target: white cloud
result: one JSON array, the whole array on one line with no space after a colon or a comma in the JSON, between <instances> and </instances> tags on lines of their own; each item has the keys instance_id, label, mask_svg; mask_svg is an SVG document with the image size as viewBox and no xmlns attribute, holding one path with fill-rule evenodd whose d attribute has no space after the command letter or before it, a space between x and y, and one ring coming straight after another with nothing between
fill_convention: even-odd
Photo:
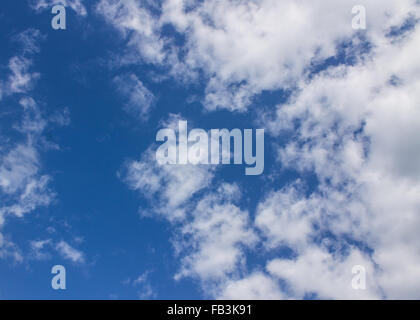
<instances>
[{"instance_id":1,"label":"white cloud","mask_svg":"<svg viewBox=\"0 0 420 320\"><path fill-rule=\"evenodd\" d=\"M377 285L374 277L371 276L375 274L372 261L361 254L359 250L352 248L349 254L345 258L328 253L325 249L314 246L308 246L304 252L302 252L296 260L278 259L269 262L267 269L272 275L286 281L290 291L288 296L298 299L303 299L306 294L315 293L318 299L377 299L381 298L381 293ZM357 265L361 265L365 268L367 277L366 286L366 290L356 290L352 288L352 268Z\"/></svg>"},{"instance_id":2,"label":"white cloud","mask_svg":"<svg viewBox=\"0 0 420 320\"><path fill-rule=\"evenodd\" d=\"M138 190L152 202L155 212L163 214L170 220L177 219L183 219L185 215L185 207L190 199L199 191L209 185L214 174L209 166L179 165L159 165L155 158L155 153L149 149L142 157L140 161L132 161L127 164L127 171L125 180L133 190Z\"/></svg>"},{"instance_id":3,"label":"white cloud","mask_svg":"<svg viewBox=\"0 0 420 320\"><path fill-rule=\"evenodd\" d=\"M30 73L29 69L32 64L31 55L40 51L40 47L39 44L45 37L39 30L30 28L14 36L13 40L21 44L21 54L11 57L8 64L9 73L8 78L0 80L0 102L3 96L9 96L18 93L24 93L31 90L36 80L39 78L40 74L36 72Z\"/></svg>"},{"instance_id":4,"label":"white cloud","mask_svg":"<svg viewBox=\"0 0 420 320\"><path fill-rule=\"evenodd\" d=\"M18 189L22 189L26 184L38 171L38 156L35 149L30 146L18 145L15 149L11 150L6 156L2 157L0 172L0 186L3 192L10 194L15 193Z\"/></svg>"},{"instance_id":5,"label":"white cloud","mask_svg":"<svg viewBox=\"0 0 420 320\"><path fill-rule=\"evenodd\" d=\"M153 94L149 91L137 77L137 76L131 73L118 76L114 78L113 82L116 86L118 91L128 100L125 104L125 110L130 114L137 118L145 120L147 117L155 98Z\"/></svg>"},{"instance_id":6,"label":"white cloud","mask_svg":"<svg viewBox=\"0 0 420 320\"><path fill-rule=\"evenodd\" d=\"M24 54L32 54L39 53L40 51L40 41L41 43L44 39L45 41L46 36L42 34L39 30L31 28L20 33L16 36L15 40L21 44Z\"/></svg>"},{"instance_id":7,"label":"white cloud","mask_svg":"<svg viewBox=\"0 0 420 320\"><path fill-rule=\"evenodd\" d=\"M308 3L292 1L261 0L257 1L205 1L191 8L188 1L178 0L167 0L163 5L162 23L170 23L182 34L186 36L186 57L184 62L190 69L201 68L209 77L204 103L207 109L224 108L231 110L244 110L248 105L252 96L264 90L287 89L293 88L313 61L320 61L334 55L337 43L355 36L351 26L351 12L354 2L349 0L339 2L332 0L312 1ZM367 37L374 39L391 25L400 23L406 16L408 11L415 8L414 1L407 0L397 4L393 1L363 1L359 4L365 5L369 14Z\"/></svg>"},{"instance_id":8,"label":"white cloud","mask_svg":"<svg viewBox=\"0 0 420 320\"><path fill-rule=\"evenodd\" d=\"M77 13L78 15L85 16L87 15L87 11L85 6L83 5L83 1L81 0L33 0L32 3L32 8L37 11L49 9L50 10L55 5L60 4L66 6L64 7L69 7Z\"/></svg>"},{"instance_id":9,"label":"white cloud","mask_svg":"<svg viewBox=\"0 0 420 320\"><path fill-rule=\"evenodd\" d=\"M21 217L26 213L30 212L39 206L44 206L49 205L55 196L54 192L49 189L48 184L50 180L50 176L41 174L41 166L39 158L38 145L38 140L46 125L46 121L41 116L38 107L32 97L21 98L20 103L23 107L24 111L21 123L14 127L23 134L26 141L21 143L17 143L13 146L9 148L4 148L0 154L0 190L4 194L2 206L0 208L0 216L4 217L5 215L10 214Z\"/></svg>"},{"instance_id":10,"label":"white cloud","mask_svg":"<svg viewBox=\"0 0 420 320\"><path fill-rule=\"evenodd\" d=\"M145 271L145 272L141 274L136 278L132 280L129 278L123 281L123 284L128 285L132 285L132 286L137 288L137 295L140 300L149 300L155 298L156 298L157 294L155 290L152 286L149 279L150 271Z\"/></svg>"},{"instance_id":11,"label":"white cloud","mask_svg":"<svg viewBox=\"0 0 420 320\"><path fill-rule=\"evenodd\" d=\"M125 171L122 177L127 184L134 190L138 190L152 202L154 212L162 214L169 220L181 220L185 218L185 211L188 205L188 201L200 191L209 186L214 176L215 167L206 165L169 165L160 165L156 159L154 147L150 147L144 152L139 161L128 161L125 166ZM164 125L170 128L174 127L180 117L172 114L167 121L164 121Z\"/></svg>"},{"instance_id":12,"label":"white cloud","mask_svg":"<svg viewBox=\"0 0 420 320\"><path fill-rule=\"evenodd\" d=\"M99 13L128 39L128 47L131 53L130 61L144 61L168 67L171 74L180 79L195 79L197 72L202 72L208 81L203 102L206 108L210 110L221 108L244 111L252 101L252 97L264 90L293 89L297 82L306 75L308 67L313 63L335 55L337 43L350 39L356 34L351 27L353 1L318 0L307 3L292 1L261 0L255 1L204 1L196 4L188 0L168 0L164 1L158 14L152 14L145 5L132 1L118 1L102 0L97 7ZM365 5L369 14L367 37L375 41L388 27L401 23L406 17L408 12L415 9L414 1L410 0L401 1L397 4L391 0L384 1L363 1L359 4ZM174 38L162 35L162 28L168 24L175 28L178 33L185 38L185 43L179 46Z\"/></svg>"},{"instance_id":13,"label":"white cloud","mask_svg":"<svg viewBox=\"0 0 420 320\"><path fill-rule=\"evenodd\" d=\"M134 280L133 281L133 285L135 286L146 282L148 278L149 274L149 272L144 272L144 273L140 275Z\"/></svg>"},{"instance_id":14,"label":"white cloud","mask_svg":"<svg viewBox=\"0 0 420 320\"><path fill-rule=\"evenodd\" d=\"M21 218L40 207L49 205L55 199L55 193L50 187L51 176L43 172L40 152L48 147L48 142L44 137L43 133L49 122L44 117L37 103L29 94L39 74L30 72L29 68L33 62L29 55L40 52L38 42L44 38L37 29L28 29L14 38L23 45L21 54L13 57L9 60L10 75L2 82L5 95L18 95L21 119L10 124L17 134L14 138L5 137L0 145L0 230L4 229L8 216ZM16 261L22 261L23 257L18 247L12 241L7 239L0 233L1 241L0 258L13 256ZM48 254L40 250L50 241L42 242L31 242L31 253L34 258L45 258Z\"/></svg>"},{"instance_id":15,"label":"white cloud","mask_svg":"<svg viewBox=\"0 0 420 320\"><path fill-rule=\"evenodd\" d=\"M11 74L8 79L4 86L5 90L5 94L9 95L15 93L21 93L27 91L31 89L35 80L39 77L39 73L28 73L28 69L32 62L26 58L22 56L21 57L15 56L10 59L9 63L9 67Z\"/></svg>"},{"instance_id":16,"label":"white cloud","mask_svg":"<svg viewBox=\"0 0 420 320\"><path fill-rule=\"evenodd\" d=\"M182 227L182 238L188 239L181 243L183 247L187 246L190 253L183 257L181 271L176 275L176 279L187 276L197 277L202 281L220 281L229 274L234 273L238 267L245 263L245 257L242 248L251 246L256 243L257 237L250 227L249 215L247 211L243 211L235 205L229 201L229 193L227 200L223 194L218 193L206 196L199 201L193 212L193 219Z\"/></svg>"},{"instance_id":17,"label":"white cloud","mask_svg":"<svg viewBox=\"0 0 420 320\"><path fill-rule=\"evenodd\" d=\"M23 261L23 258L21 253L19 249L14 243L7 239L0 233L0 258L9 258L11 257L14 261L19 263ZM0 218L1 220L1 216L0 214Z\"/></svg>"},{"instance_id":18,"label":"white cloud","mask_svg":"<svg viewBox=\"0 0 420 320\"><path fill-rule=\"evenodd\" d=\"M33 139L37 137L45 128L48 122L42 117L41 112L36 103L31 97L25 97L20 99L19 103L23 108L24 112L20 124L16 125L15 124L15 128L22 133L29 136Z\"/></svg>"},{"instance_id":19,"label":"white cloud","mask_svg":"<svg viewBox=\"0 0 420 320\"><path fill-rule=\"evenodd\" d=\"M300 200L301 193L292 187L290 187L275 193L270 194L265 201L260 203L258 207L255 222L256 227L262 230L264 235L268 240L267 244L271 249L285 244L294 248L299 247L306 244L308 238L312 232L312 226L307 206L307 202Z\"/></svg>"},{"instance_id":20,"label":"white cloud","mask_svg":"<svg viewBox=\"0 0 420 320\"><path fill-rule=\"evenodd\" d=\"M140 2L132 0L121 1L101 0L97 6L97 11L105 18L107 22L111 24L121 32L122 36L128 40L128 46L141 55L133 54L146 62L152 63L161 64L165 58L164 54L164 43L159 34L160 33L158 22L149 11L142 7Z\"/></svg>"},{"instance_id":21,"label":"white cloud","mask_svg":"<svg viewBox=\"0 0 420 320\"><path fill-rule=\"evenodd\" d=\"M133 281L133 285L140 288L137 293L138 296L140 300L152 299L156 297L156 293L151 284L149 280L149 273L151 272L146 271L138 277Z\"/></svg>"},{"instance_id":22,"label":"white cloud","mask_svg":"<svg viewBox=\"0 0 420 320\"><path fill-rule=\"evenodd\" d=\"M286 297L274 279L267 275L261 272L257 272L238 280L230 280L225 283L222 291L218 294L217 298L224 300L281 300L286 298Z\"/></svg>"},{"instance_id":23,"label":"white cloud","mask_svg":"<svg viewBox=\"0 0 420 320\"><path fill-rule=\"evenodd\" d=\"M49 259L50 257L49 253L45 251L44 250L46 246L51 244L52 240L51 239L47 239L45 240L34 240L30 242L30 245L34 259L40 260Z\"/></svg>"},{"instance_id":24,"label":"white cloud","mask_svg":"<svg viewBox=\"0 0 420 320\"><path fill-rule=\"evenodd\" d=\"M38 150L38 139L44 128L46 123L40 115L38 108L32 98L24 98L20 101L24 109L24 113L21 123L15 127L25 136L26 142L18 143L10 148L5 148L0 155L0 189L3 193L3 202L0 210L1 222L4 222L4 215L11 214L21 218L26 213L30 212L39 206L44 206L49 205L55 196L54 192L49 189L48 184L51 179L50 176L41 174L41 167Z\"/></svg>"},{"instance_id":25,"label":"white cloud","mask_svg":"<svg viewBox=\"0 0 420 320\"><path fill-rule=\"evenodd\" d=\"M245 265L245 256L242 248L253 246L257 240L256 234L251 230L248 212L239 208L235 203L241 198L240 187L236 184L221 183L210 193L212 180L214 176L215 166L197 165L159 165L156 160L153 148L149 148L142 156L140 161L130 161L126 166L126 170L123 177L131 188L139 191L148 198L152 207L151 211L163 216L173 224L173 243L176 253L181 259L180 269L175 276L176 280L185 277L193 277L204 283L214 281L214 285L226 281L228 276L236 273ZM174 124L181 118L176 115L170 115L169 120L162 123L165 127L175 128Z\"/></svg>"},{"instance_id":26,"label":"white cloud","mask_svg":"<svg viewBox=\"0 0 420 320\"><path fill-rule=\"evenodd\" d=\"M420 32L417 24L410 33L389 38L390 27L401 26L408 17L420 18L418 1L362 1L368 12L367 30L363 33L353 31L351 25L353 1L347 0L338 2L333 0L304 2L267 0L249 1L205 1L195 4L181 0L166 0L159 15L154 15L134 2L101 0L98 11L128 39L128 48L134 61L153 63L171 68L171 74L183 80L194 77L198 70L207 79L203 103L208 110L222 109L245 111L253 97L265 90L293 90L290 99L278 107L273 121L263 121L275 137L287 132L292 139L278 149L279 159L284 168L290 168L302 173L313 171L320 183L310 197L300 190L300 180L294 186L270 192L258 207L255 228L263 232L266 250L283 246L290 247L295 255L294 260L281 258L267 262L268 276L258 271L241 277L237 275L245 252L241 248L244 235L255 231L244 222L249 214L229 202L210 201L204 196L187 207L193 216L180 233L193 239L185 244L191 251L183 257L181 275L203 279L227 277L220 287L222 298L240 296L239 289L244 288L245 296L279 297L286 293L297 298L314 293L323 298L415 298L419 296L420 247L418 235L420 202L419 165L419 130L420 72L417 54L420 42ZM157 167L151 152L137 162L129 163L129 185L151 198L156 195L163 211L170 217L185 217L186 202L208 185L213 173L199 167ZM322 65L326 58L336 55L336 49L345 41L351 41L345 55L356 55L354 65L329 66L325 71L309 76L312 65ZM359 293L349 288L352 264L364 264L370 277L368 290ZM186 41L182 49L160 33L164 24L171 24ZM231 222L235 228L231 238L220 231ZM359 48L370 45L371 50L364 54ZM285 282L287 289L278 287L278 280ZM226 248L217 245L227 242ZM209 218L203 222L201 216Z\"/></svg>"},{"instance_id":27,"label":"white cloud","mask_svg":"<svg viewBox=\"0 0 420 320\"><path fill-rule=\"evenodd\" d=\"M49 180L48 176L41 176L39 180L35 179L31 179L24 187L18 197L10 205L6 205L0 208L0 215L2 218L6 215L9 214L13 215L17 217L23 217L23 215L30 212L34 210L40 206L46 206L50 204L55 195L48 187Z\"/></svg>"},{"instance_id":28,"label":"white cloud","mask_svg":"<svg viewBox=\"0 0 420 320\"><path fill-rule=\"evenodd\" d=\"M418 153L419 117L417 105L420 100L420 70L414 60L420 40L419 29L417 25L413 30L397 41L383 37L368 58L354 66L332 67L307 83L302 83L300 89L286 105L279 106L276 119L271 123L274 134L290 129L298 133L286 147L279 150L280 160L284 165L301 171L314 170L320 183L315 194L309 199L303 195L294 201L311 208L311 216L321 229L329 231L339 238L344 237L360 242L373 252L364 263L366 267L374 263L378 267L370 273L376 280L386 298L394 299L418 297L420 263L418 229L420 222L418 215L420 208L420 186L418 182L420 153ZM331 277L330 283L338 286L327 289L319 284L314 284L312 290L318 286L317 292L323 296L348 297L353 295L340 288L333 280L340 277L335 274L344 267L348 270L348 265L339 263L342 256L329 260L336 265L330 271L324 271L324 277ZM299 253L296 263L287 262L281 266L305 269L308 263L317 257L310 257L309 249ZM294 277L283 274L297 291L305 289L298 280L299 274ZM298 128L289 127L296 120L300 120ZM391 81L396 76L399 80L396 84ZM376 291L375 287L371 287L370 295Z\"/></svg>"},{"instance_id":29,"label":"white cloud","mask_svg":"<svg viewBox=\"0 0 420 320\"><path fill-rule=\"evenodd\" d=\"M85 262L84 253L74 248L64 241L60 241L56 246L56 250L62 255L62 257L76 263L83 263Z\"/></svg>"},{"instance_id":30,"label":"white cloud","mask_svg":"<svg viewBox=\"0 0 420 320\"><path fill-rule=\"evenodd\" d=\"M156 297L156 294L150 284L145 284L142 289L142 290L137 292L139 300L148 300L152 299Z\"/></svg>"},{"instance_id":31,"label":"white cloud","mask_svg":"<svg viewBox=\"0 0 420 320\"><path fill-rule=\"evenodd\" d=\"M57 124L59 126L68 126L71 122L70 112L68 107L64 107L61 111L57 111L48 118L49 122Z\"/></svg>"}]
</instances>

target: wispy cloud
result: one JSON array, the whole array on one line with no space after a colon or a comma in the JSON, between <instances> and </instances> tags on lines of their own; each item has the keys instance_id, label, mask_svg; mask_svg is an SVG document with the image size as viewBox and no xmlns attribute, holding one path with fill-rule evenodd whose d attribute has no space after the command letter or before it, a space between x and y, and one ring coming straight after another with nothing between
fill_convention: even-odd
<instances>
[{"instance_id":1,"label":"wispy cloud","mask_svg":"<svg viewBox=\"0 0 420 320\"><path fill-rule=\"evenodd\" d=\"M84 263L85 261L85 256L83 252L78 250L71 246L66 242L65 241L61 241L56 245L56 249L62 256L62 257L76 263Z\"/></svg>"},{"instance_id":2,"label":"wispy cloud","mask_svg":"<svg viewBox=\"0 0 420 320\"><path fill-rule=\"evenodd\" d=\"M33 9L38 11L42 10L51 9L53 6L58 4L63 5L66 7L69 7L77 13L78 15L85 16L87 15L87 11L85 5L83 4L83 0L30 0Z\"/></svg>"},{"instance_id":3,"label":"wispy cloud","mask_svg":"<svg viewBox=\"0 0 420 320\"><path fill-rule=\"evenodd\" d=\"M124 103L125 107L124 108L126 112L139 119L146 120L151 108L155 100L154 96L134 74L129 73L127 74L123 74L114 78L113 82L118 90L126 100Z\"/></svg>"}]
</instances>

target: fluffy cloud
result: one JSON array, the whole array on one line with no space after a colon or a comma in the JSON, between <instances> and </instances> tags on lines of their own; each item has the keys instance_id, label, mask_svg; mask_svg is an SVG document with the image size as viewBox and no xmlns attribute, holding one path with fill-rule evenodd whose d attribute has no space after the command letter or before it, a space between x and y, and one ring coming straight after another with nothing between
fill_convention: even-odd
<instances>
[{"instance_id":1,"label":"fluffy cloud","mask_svg":"<svg viewBox=\"0 0 420 320\"><path fill-rule=\"evenodd\" d=\"M165 58L164 45L164 41L160 36L159 24L155 17L137 1L133 0L121 1L101 0L97 6L97 11L111 24L120 31L122 36L128 40L127 46L135 51L133 55L138 58L146 62L151 63L162 64ZM135 54L138 50L139 54Z\"/></svg>"},{"instance_id":2,"label":"fluffy cloud","mask_svg":"<svg viewBox=\"0 0 420 320\"><path fill-rule=\"evenodd\" d=\"M184 239L189 239L182 243L183 246L187 245L190 251L190 253L182 259L182 270L177 274L176 279L185 276L190 276L197 277L203 281L219 281L229 274L236 271L239 265L245 264L245 257L242 248L251 246L256 243L257 238L254 232L250 227L249 214L239 208L229 199L230 195L224 193L220 188L217 194L212 194L205 197L200 200L193 211L193 219L188 223L183 226L181 231Z\"/></svg>"},{"instance_id":3,"label":"fluffy cloud","mask_svg":"<svg viewBox=\"0 0 420 320\"><path fill-rule=\"evenodd\" d=\"M274 279L268 275L261 272L256 272L239 280L229 280L225 283L221 292L216 296L223 300L237 300L235 299L244 300L281 300L286 298L286 297Z\"/></svg>"},{"instance_id":4,"label":"fluffy cloud","mask_svg":"<svg viewBox=\"0 0 420 320\"><path fill-rule=\"evenodd\" d=\"M140 161L135 161L129 162L127 166L126 181L132 189L138 190L149 199L155 199L154 211L166 215L169 220L183 218L185 214L185 207L188 201L199 191L209 185L213 175L211 168L205 166L183 165L159 165L155 158L155 152L148 150Z\"/></svg>"},{"instance_id":5,"label":"fluffy cloud","mask_svg":"<svg viewBox=\"0 0 420 320\"><path fill-rule=\"evenodd\" d=\"M312 224L308 213L307 202L300 199L301 193L291 187L276 193L270 194L267 199L259 204L255 221L255 225L262 231L267 240L267 245L272 248L285 244L294 248L306 245L306 242L312 231Z\"/></svg>"},{"instance_id":6,"label":"fluffy cloud","mask_svg":"<svg viewBox=\"0 0 420 320\"><path fill-rule=\"evenodd\" d=\"M308 246L303 254L302 252L296 260L276 259L268 263L267 269L273 276L286 281L290 297L299 299L303 299L306 295L313 294L319 299L378 299L382 297L374 276L374 266L371 260L363 255L359 250L352 248L346 257L342 257L339 253L330 253L324 248ZM352 288L352 267L360 265L364 267L367 275L366 286L366 290L356 290Z\"/></svg>"},{"instance_id":7,"label":"fluffy cloud","mask_svg":"<svg viewBox=\"0 0 420 320\"><path fill-rule=\"evenodd\" d=\"M184 277L193 277L203 283L213 284L215 291L218 284L227 280L230 275L235 274L244 266L246 261L243 248L251 247L257 242L257 236L250 226L250 220L248 212L239 208L237 204L241 197L240 188L234 184L221 183L216 190L211 184L214 177L215 167L211 166L189 165L159 165L155 157L154 148L150 147L142 156L139 161L131 161L126 164L126 169L122 177L132 189L138 190L149 199L152 206L151 213L162 215L173 224L173 242L177 256L181 258L180 268L174 278L178 280ZM180 118L174 115L162 124L173 129Z\"/></svg>"},{"instance_id":8,"label":"fluffy cloud","mask_svg":"<svg viewBox=\"0 0 420 320\"><path fill-rule=\"evenodd\" d=\"M293 89L301 77L305 76L312 65L336 54L337 43L353 38L355 34L351 26L353 1L314 1L307 3L292 1L261 0L257 1L205 1L197 3L186 0L167 0L163 2L158 13L152 14L145 4L133 1L118 1L102 0L97 7L99 13L128 39L128 47L132 52L131 57L137 57L137 61L144 61L167 66L176 78L194 78L199 71L206 76L207 83L203 102L206 108L210 110L221 108L243 111L248 107L254 96L265 90ZM414 9L414 1L409 0L401 1L397 4L391 0L385 1L362 1L370 15L366 36L374 41L388 28L402 22L410 9ZM185 41L178 46L175 38L163 35L162 30L166 25L172 26Z\"/></svg>"},{"instance_id":9,"label":"fluffy cloud","mask_svg":"<svg viewBox=\"0 0 420 320\"><path fill-rule=\"evenodd\" d=\"M276 119L270 124L275 134L292 130L297 132L285 148L279 148L279 159L284 165L302 172L313 169L320 183L315 194L310 198L303 196L294 200L296 206L303 203L311 208L310 214L319 227L332 233L339 239L351 239L370 249L372 253L364 264L368 268L372 263L379 268L371 271L386 298L418 298L420 254L416 229L420 226L418 215L420 207L420 186L417 179L419 172L417 164L420 159L418 153L419 117L417 104L419 100L420 70L414 60L416 47L420 44L420 33L417 24L412 30L379 40L376 48L363 60L354 66L331 67L317 76L310 82L302 83L300 88L287 104L279 106ZM277 265L284 267L303 268L309 258L306 249L296 261ZM330 287L331 295L335 297L350 297L344 289L336 292ZM282 273L284 277L289 279L295 289L299 291L298 275L294 278ZM317 292L321 294L324 288L319 283ZM332 270L331 278L340 278ZM296 127L291 126L297 119L299 123ZM335 258L337 264L341 258Z\"/></svg>"},{"instance_id":10,"label":"fluffy cloud","mask_svg":"<svg viewBox=\"0 0 420 320\"><path fill-rule=\"evenodd\" d=\"M310 2L262 0L256 1L203 1L196 3L180 0L165 0L156 15L136 2L101 0L97 10L125 37L133 61L146 62L168 67L173 77L193 79L199 71L206 80L203 104L209 110L224 108L234 111L246 111L254 96L266 90L283 90L292 92L287 102L277 107L274 115L270 114L260 119L274 137L286 135L291 139L284 145L278 146L278 159L284 167L302 173L313 172L318 182L313 193L309 195L304 192L305 182L300 180L286 188L270 191L258 206L254 227L245 222L248 214L230 201L212 199L212 195L202 195L192 201L212 177L212 172L200 167L175 166L168 169L158 167L152 153L129 165L128 181L131 188L139 190L149 197L156 195L168 216L185 219L187 211L192 214L179 233L190 238L185 244L191 251L182 257L182 267L179 275L197 277L204 281L210 278L225 278L219 284L216 297L288 297L302 298L312 294L321 298L418 298L420 260L418 238L420 200L419 169L419 133L420 70L417 60L420 35L418 24L419 6L417 1L362 1L368 12L367 31L355 32L351 27L353 1L314 1ZM264 272L251 270L242 276L238 275L244 256L242 247L251 246L256 240L243 243L245 235L261 232L266 251L288 246L294 254L291 258L281 257L267 261ZM351 267L356 264L364 265L369 275L367 291L351 290ZM170 24L184 41L179 47L171 36L162 35L162 28ZM225 225L233 228L232 238L220 231ZM412 28L404 28L408 21L414 21ZM336 57L341 49L345 58ZM223 248L218 247L218 242L228 244ZM336 63L325 60L335 56Z\"/></svg>"},{"instance_id":11,"label":"fluffy cloud","mask_svg":"<svg viewBox=\"0 0 420 320\"><path fill-rule=\"evenodd\" d=\"M129 161L126 163L122 177L133 190L138 190L146 197L152 201L154 212L162 214L170 220L185 219L185 210L188 206L188 202L195 194L209 185L214 176L214 172L215 168L213 166L199 165L198 166L189 164L183 165L173 165L169 164L161 165L156 161L156 149L153 145L141 157L140 161ZM172 115L168 120L161 124L169 128L175 128L180 116Z\"/></svg>"}]
</instances>

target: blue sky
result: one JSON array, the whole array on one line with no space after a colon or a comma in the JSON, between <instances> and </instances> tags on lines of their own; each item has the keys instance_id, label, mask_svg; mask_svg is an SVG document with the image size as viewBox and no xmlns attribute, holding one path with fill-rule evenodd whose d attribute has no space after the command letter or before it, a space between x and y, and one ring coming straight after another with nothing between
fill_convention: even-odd
<instances>
[{"instance_id":1,"label":"blue sky","mask_svg":"<svg viewBox=\"0 0 420 320\"><path fill-rule=\"evenodd\" d=\"M418 181L418 102L419 71L416 57L420 34L418 28L419 6L416 1L363 1L367 9L367 29L353 30L352 1L300 4L291 0L280 4L272 0L246 1L85 1L81 0L2 1L0 13L0 248L0 299L168 299L247 298L255 299L418 298L420 258L415 226L419 226L420 188ZM188 120L189 129L265 129L265 172L260 176L246 176L242 165L159 166L154 158L157 130L177 124L179 120ZM67 290L51 289L51 266L59 264L66 267ZM66 5L66 30L53 30L51 9L56 2ZM367 289L355 291L351 286L353 265L362 265L367 271Z\"/></svg>"}]
</instances>

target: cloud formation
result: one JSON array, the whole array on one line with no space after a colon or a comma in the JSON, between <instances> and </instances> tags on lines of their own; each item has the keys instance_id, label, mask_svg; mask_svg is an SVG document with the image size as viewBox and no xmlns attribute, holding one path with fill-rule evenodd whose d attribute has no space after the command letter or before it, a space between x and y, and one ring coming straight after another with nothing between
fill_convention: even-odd
<instances>
[{"instance_id":1,"label":"cloud formation","mask_svg":"<svg viewBox=\"0 0 420 320\"><path fill-rule=\"evenodd\" d=\"M49 10L55 5L64 5L65 7L69 7L77 13L78 15L85 16L87 15L87 11L86 8L83 3L83 0L31 0L31 5L33 9L38 11L50 9Z\"/></svg>"},{"instance_id":2,"label":"cloud formation","mask_svg":"<svg viewBox=\"0 0 420 320\"><path fill-rule=\"evenodd\" d=\"M42 207L48 207L56 198L56 193L51 186L52 176L45 172L41 158L43 152L52 149L59 149L58 145L49 141L45 136L45 130L52 125L65 126L70 123L69 109L59 110L47 118L42 109L32 96L32 91L40 74L31 71L34 55L40 52L39 42L45 38L39 30L29 29L16 35L12 40L19 43L21 47L20 52L9 60L8 67L8 73L4 80L0 82L4 99L9 99L6 103L14 103L15 111L18 116L10 125L12 134L3 138L0 144L0 232L7 228L7 220L14 218L23 219L27 215ZM29 241L29 254L24 253L14 242L14 235L7 235L7 237L0 233L0 258L12 257L16 262L21 262L25 259L48 259L52 256L46 247L51 246L52 239ZM63 242L56 245L57 249L66 257L75 261L82 262L82 258L77 250Z\"/></svg>"},{"instance_id":3,"label":"cloud formation","mask_svg":"<svg viewBox=\"0 0 420 320\"><path fill-rule=\"evenodd\" d=\"M269 191L260 202L250 227L245 221L248 214L230 202L219 205L224 199L202 194L187 207L191 218L179 234L191 236L190 252L181 259L181 275L188 275L204 281L215 274L221 279L228 274L211 294L218 297L286 297L303 298L313 295L319 298L418 298L420 259L418 241L420 199L418 138L420 131L418 109L420 77L417 57L420 35L418 26L419 6L416 1L367 1L363 3L369 13L367 30L362 33L351 29L351 1L314 1L307 3L292 1L205 1L197 3L179 0L164 1L158 14L153 14L136 2L113 2L102 0L97 10L126 37L128 48L150 63L167 66L175 80L195 79L198 71L205 75L206 85L202 103L207 110L225 109L245 112L255 96L266 90L283 90L291 96L273 112L260 113L260 122L267 127L274 138L288 136L288 143L277 146L278 160L284 168L303 174L310 172L316 176L317 182L313 193L306 193L306 181L300 179L286 187ZM196 175L182 174L183 180L174 178L181 169L153 172L153 168L137 161L133 166L131 186L153 194L160 190L167 202L177 206L191 197L171 197L181 185L201 185L191 189L190 194L203 187ZM260 241L267 251L285 247L293 252L293 256L269 259L259 269L242 272L239 261L246 256L243 248L258 240L249 235L261 233ZM364 265L369 275L368 291L356 291L351 288L351 267L357 264ZM161 27L170 24L184 39L181 50L172 39L161 32ZM225 223L233 230L231 238L221 231ZM220 242L226 245L223 249L217 246ZM182 76L178 77L177 70L183 70ZM218 221L214 230L212 220Z\"/></svg>"},{"instance_id":4,"label":"cloud formation","mask_svg":"<svg viewBox=\"0 0 420 320\"><path fill-rule=\"evenodd\" d=\"M126 112L130 114L136 118L143 120L147 119L150 109L155 99L155 97L133 73L128 73L130 74L125 74L115 77L113 81L117 89L127 101L124 108Z\"/></svg>"}]
</instances>

